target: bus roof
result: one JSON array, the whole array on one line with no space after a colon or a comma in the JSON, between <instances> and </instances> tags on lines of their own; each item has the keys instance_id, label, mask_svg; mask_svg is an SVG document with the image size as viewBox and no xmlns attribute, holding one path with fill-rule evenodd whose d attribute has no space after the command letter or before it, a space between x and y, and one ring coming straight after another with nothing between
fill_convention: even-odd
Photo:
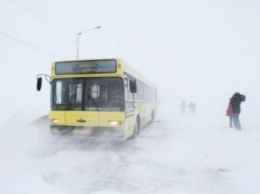
<instances>
[{"instance_id":1,"label":"bus roof","mask_svg":"<svg viewBox=\"0 0 260 194\"><path fill-rule=\"evenodd\" d=\"M126 63L126 62L121 59L117 59L123 67L124 71L132 76L137 79L148 85L153 88L155 88L155 85L147 79L144 76L131 66Z\"/></svg>"}]
</instances>

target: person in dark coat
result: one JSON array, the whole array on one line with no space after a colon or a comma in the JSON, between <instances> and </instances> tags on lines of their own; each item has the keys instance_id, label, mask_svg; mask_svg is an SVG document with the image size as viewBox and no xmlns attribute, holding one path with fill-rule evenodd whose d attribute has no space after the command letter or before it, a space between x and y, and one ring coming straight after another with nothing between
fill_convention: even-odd
<instances>
[{"instance_id":1,"label":"person in dark coat","mask_svg":"<svg viewBox=\"0 0 260 194\"><path fill-rule=\"evenodd\" d=\"M241 113L241 109L240 106L241 102L244 102L246 98L246 96L241 94L237 92L232 96L230 103L231 103L232 111L232 117L234 124L234 126L235 128L240 130L241 129L241 125L239 119L239 114Z\"/></svg>"}]
</instances>

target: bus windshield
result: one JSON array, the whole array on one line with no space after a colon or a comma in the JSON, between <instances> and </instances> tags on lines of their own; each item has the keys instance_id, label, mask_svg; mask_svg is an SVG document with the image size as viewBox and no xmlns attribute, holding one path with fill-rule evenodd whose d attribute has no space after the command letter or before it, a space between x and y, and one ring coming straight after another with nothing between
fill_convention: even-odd
<instances>
[{"instance_id":1,"label":"bus windshield","mask_svg":"<svg viewBox=\"0 0 260 194\"><path fill-rule=\"evenodd\" d=\"M65 78L63 79L54 79L52 83L52 99L51 97L52 110L74 110L99 111L124 111L124 89L123 80L120 78Z\"/></svg>"}]
</instances>

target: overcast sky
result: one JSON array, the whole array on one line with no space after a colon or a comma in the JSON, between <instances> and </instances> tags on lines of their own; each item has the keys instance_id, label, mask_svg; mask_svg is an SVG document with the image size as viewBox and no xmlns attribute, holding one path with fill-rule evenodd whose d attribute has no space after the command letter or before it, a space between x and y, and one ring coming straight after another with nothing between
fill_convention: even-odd
<instances>
[{"instance_id":1,"label":"overcast sky","mask_svg":"<svg viewBox=\"0 0 260 194\"><path fill-rule=\"evenodd\" d=\"M260 40L260 2L256 0L162 0L60 0L53 1L46 0L1 0L0 13L0 48L2 83L0 87L2 101L0 105L2 110L6 110L5 115L15 115L19 109L36 112L40 114L47 112L49 108L49 86L45 81L42 93L36 92L35 87L37 73L50 73L50 65L53 60L76 59L76 33L96 27L101 25L101 29L88 31L80 37L79 58L91 58L120 57L156 84L158 88L159 100L162 107L170 105L172 110L179 109L180 102L184 99L195 102L200 110L205 112L215 110L221 114L224 114L228 99L236 90L248 96L247 104L244 109L252 112L260 112L255 105L260 97L258 89L260 68L259 64ZM36 110L37 105L41 111Z\"/></svg>"}]
</instances>

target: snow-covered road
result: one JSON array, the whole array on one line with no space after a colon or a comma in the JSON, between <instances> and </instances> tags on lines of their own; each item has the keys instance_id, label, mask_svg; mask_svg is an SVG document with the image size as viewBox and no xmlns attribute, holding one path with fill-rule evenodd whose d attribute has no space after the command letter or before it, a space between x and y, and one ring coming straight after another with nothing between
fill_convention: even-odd
<instances>
[{"instance_id":1,"label":"snow-covered road","mask_svg":"<svg viewBox=\"0 0 260 194\"><path fill-rule=\"evenodd\" d=\"M1 130L0 149L1 162L0 169L0 193L9 194L17 193L21 194L48 193L54 194L113 193L142 193L215 194L229 194L260 193L259 183L260 177L260 139L259 124L252 125L250 121L243 122L246 129L239 131L227 127L227 118L206 118L202 115L188 116L178 115L170 119L157 121L143 129L136 139L124 142L108 139L89 139L75 136L51 137L48 131L48 121L44 117L28 124L23 122L23 115L16 123L5 125L5 130Z\"/></svg>"}]
</instances>

